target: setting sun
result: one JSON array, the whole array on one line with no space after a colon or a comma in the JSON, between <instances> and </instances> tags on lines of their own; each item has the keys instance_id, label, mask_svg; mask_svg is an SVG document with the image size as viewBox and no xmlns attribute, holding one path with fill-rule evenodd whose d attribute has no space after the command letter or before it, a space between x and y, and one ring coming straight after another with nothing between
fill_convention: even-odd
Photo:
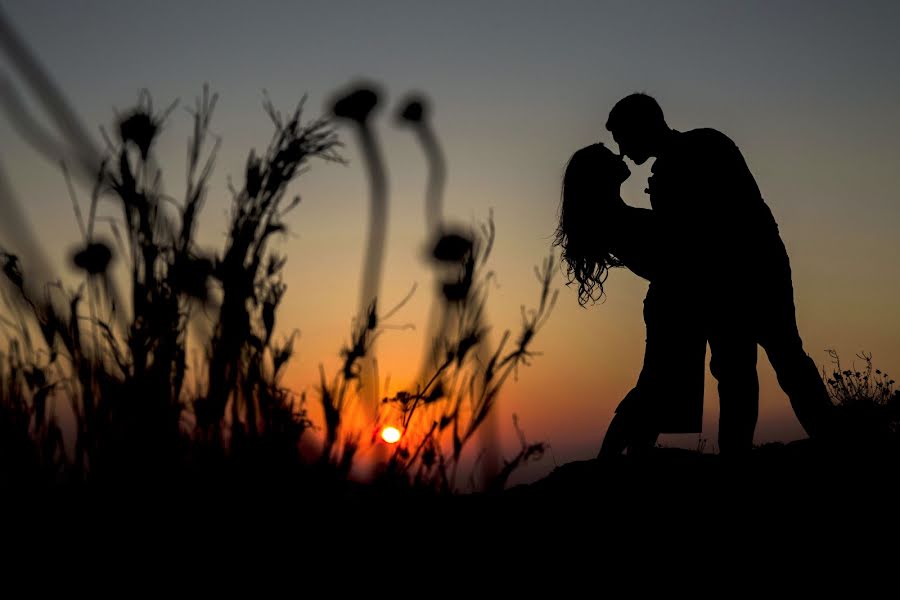
<instances>
[{"instance_id":1,"label":"setting sun","mask_svg":"<svg viewBox=\"0 0 900 600\"><path fill-rule=\"evenodd\" d=\"M382 429L381 435L382 439L389 444L393 444L399 441L401 436L401 432L396 427L388 426Z\"/></svg>"}]
</instances>

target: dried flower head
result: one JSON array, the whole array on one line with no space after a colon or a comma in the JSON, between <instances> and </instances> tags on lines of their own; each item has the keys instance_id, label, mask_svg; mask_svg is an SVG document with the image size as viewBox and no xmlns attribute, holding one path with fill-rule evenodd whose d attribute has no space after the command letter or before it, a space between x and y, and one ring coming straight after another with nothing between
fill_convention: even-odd
<instances>
[{"instance_id":1,"label":"dried flower head","mask_svg":"<svg viewBox=\"0 0 900 600\"><path fill-rule=\"evenodd\" d=\"M96 275L104 273L107 269L112 259L112 253L110 248L105 244L101 242L93 242L88 244L82 249L75 252L72 257L73 265L91 275Z\"/></svg>"},{"instance_id":2,"label":"dried flower head","mask_svg":"<svg viewBox=\"0 0 900 600\"><path fill-rule=\"evenodd\" d=\"M380 96L374 85L366 84L361 84L352 88L348 93L340 95L332 102L331 109L334 116L351 120L361 124L365 123L378 104Z\"/></svg>"}]
</instances>

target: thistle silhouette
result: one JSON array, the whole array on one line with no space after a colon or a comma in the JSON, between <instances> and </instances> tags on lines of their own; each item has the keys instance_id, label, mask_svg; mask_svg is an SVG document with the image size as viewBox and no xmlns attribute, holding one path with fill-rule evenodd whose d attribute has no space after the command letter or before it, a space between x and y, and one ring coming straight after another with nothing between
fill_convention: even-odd
<instances>
[{"instance_id":1,"label":"thistle silhouette","mask_svg":"<svg viewBox=\"0 0 900 600\"><path fill-rule=\"evenodd\" d=\"M336 95L329 109L332 118L349 121L360 146L370 186L369 221L359 307L340 367L331 379L321 369L319 391L324 409L323 472L302 461L298 444L313 425L307 416L304 398L279 384L298 335L279 336L276 315L288 288L282 276L286 258L270 252L271 240L287 230L285 215L300 203L286 191L313 159L344 163L330 117L303 122L303 102L284 116L267 97L263 104L275 130L266 150L249 152L240 186L230 186L231 208L224 246L218 251L200 248L195 237L221 139L210 128L218 97L205 88L188 111L192 121L184 199L165 196L155 153L176 104L155 112L149 91L140 91L136 104L118 114L101 150L96 147L63 96L14 32L0 43L47 112L59 135L41 126L10 82L2 80L2 104L25 140L62 169L81 240L67 255L80 283L73 290L59 282L4 179L0 176L0 234L15 247L0 246L0 298L6 307L0 323L10 342L0 357L0 479L36 476L43 481L159 481L193 471L224 477L282 476L345 481L368 432L342 428L351 412L362 405L371 424L400 407L404 433L379 474L386 480L400 479L433 490L454 491L463 449L486 423L504 381L532 354L528 347L553 304L547 301L552 270L541 270L542 301L514 349L506 350L508 332L495 350L478 357L486 343L485 300L491 273L482 274L495 235L492 219L480 229L446 225L441 209L446 170L424 97L408 101L400 117L414 129L430 162L425 202L429 261L439 274L435 303L442 315L428 342L434 358L418 387L379 402L373 345L413 292L387 312L379 297L388 219L387 174L373 121L382 92L374 84L360 84ZM74 445L67 449L57 413L60 402L68 402L75 417ZM76 190L79 186L91 190L85 210ZM0 30L12 31L0 14Z\"/></svg>"},{"instance_id":2,"label":"thistle silhouette","mask_svg":"<svg viewBox=\"0 0 900 600\"><path fill-rule=\"evenodd\" d=\"M369 201L367 239L365 244L360 301L357 317L361 324L377 317L377 310L383 269L384 251L389 213L388 178L377 134L371 122L382 95L377 85L370 82L358 82L348 86L347 90L336 94L330 104L331 113L337 118L348 121L353 129L367 172L370 192ZM367 344L367 354L362 356L360 385L369 419L374 413L378 395L378 379L373 340ZM359 331L370 331L375 328L367 325Z\"/></svg>"}]
</instances>

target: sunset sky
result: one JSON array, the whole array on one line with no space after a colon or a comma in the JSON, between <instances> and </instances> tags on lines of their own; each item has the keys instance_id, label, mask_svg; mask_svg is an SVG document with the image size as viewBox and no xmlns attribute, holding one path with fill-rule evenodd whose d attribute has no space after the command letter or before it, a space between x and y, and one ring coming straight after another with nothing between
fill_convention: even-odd
<instances>
[{"instance_id":1,"label":"sunset sky","mask_svg":"<svg viewBox=\"0 0 900 600\"><path fill-rule=\"evenodd\" d=\"M380 82L388 94L377 125L390 169L390 217L383 303L393 305L418 282L418 293L392 321L418 325L417 331L390 331L379 341L379 362L394 391L417 373L432 276L423 262L425 161L411 134L395 127L390 117L398 101L411 89L427 93L434 102L436 128L449 164L445 212L461 222L482 222L493 208L498 233L491 264L500 282L488 305L495 344L503 329L518 327L520 305L538 300L533 267L547 256L555 227L563 167L574 150L598 140L615 146L603 126L612 104L634 90L656 96L673 128L714 127L738 144L777 220L791 258L799 326L807 351L821 366L828 363L827 348L835 348L848 364L860 350L873 353L875 366L900 375L900 148L899 3L885 2L522 2L262 2L2 1L2 7L89 127L112 123L115 108L127 108L146 87L160 109L178 97L187 107L206 81L221 96L212 127L223 139L212 188L202 216L201 241L209 248L222 247L228 202L227 175L240 182L248 150L266 146L272 129L261 107L264 89L286 111L308 92L308 116L319 116L331 92L360 77ZM622 269L609 276L605 303L580 309L574 289L562 287L558 307L534 344L542 354L507 387L497 409L497 427L507 456L515 450L513 412L530 439L547 441L558 464L594 456L617 403L636 381L645 342L641 307L647 283ZM368 190L352 137L342 128L349 166L317 163L293 186L304 200L288 220L293 232L279 246L287 255L287 295L277 323L284 334L298 328L302 335L287 381L295 389L312 391L320 363L333 370L357 306ZM45 249L59 267L79 236L60 170L20 141L5 116L0 121L3 166ZM791 440L804 436L764 356L760 351L761 407L756 441ZM158 154L171 195L183 194L188 115L179 108L170 118ZM631 205L644 206L649 163L633 169L622 195ZM703 437L715 444L718 403L714 382L708 374ZM698 436L665 436L663 443L694 446ZM5 58L1 73L26 90Z\"/></svg>"}]
</instances>

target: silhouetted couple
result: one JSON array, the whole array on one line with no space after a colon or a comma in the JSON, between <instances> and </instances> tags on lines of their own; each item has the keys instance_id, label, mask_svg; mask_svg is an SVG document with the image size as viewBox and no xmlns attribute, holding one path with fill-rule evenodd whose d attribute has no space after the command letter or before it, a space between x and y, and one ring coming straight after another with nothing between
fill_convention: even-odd
<instances>
[{"instance_id":1,"label":"silhouetted couple","mask_svg":"<svg viewBox=\"0 0 900 600\"><path fill-rule=\"evenodd\" d=\"M719 449L723 455L742 455L751 449L758 413L757 345L763 346L800 422L810 437L826 436L833 428L834 410L814 361L804 351L796 322L789 260L776 223L737 147L727 136L711 128L680 132L669 127L656 100L644 94L633 94L616 103L606 124L622 154L639 165L655 156L648 188L652 210L627 206L620 197L620 185L631 174L623 159L599 143L576 151L566 168L556 243L562 246L570 282L577 282L580 305L600 299L609 268L623 266L651 282L643 307L647 334L644 363L636 385L619 405L602 444L601 456L652 449L660 433L697 433L701 432L706 345L711 351L710 371L718 382L720 404Z\"/></svg>"}]
</instances>

